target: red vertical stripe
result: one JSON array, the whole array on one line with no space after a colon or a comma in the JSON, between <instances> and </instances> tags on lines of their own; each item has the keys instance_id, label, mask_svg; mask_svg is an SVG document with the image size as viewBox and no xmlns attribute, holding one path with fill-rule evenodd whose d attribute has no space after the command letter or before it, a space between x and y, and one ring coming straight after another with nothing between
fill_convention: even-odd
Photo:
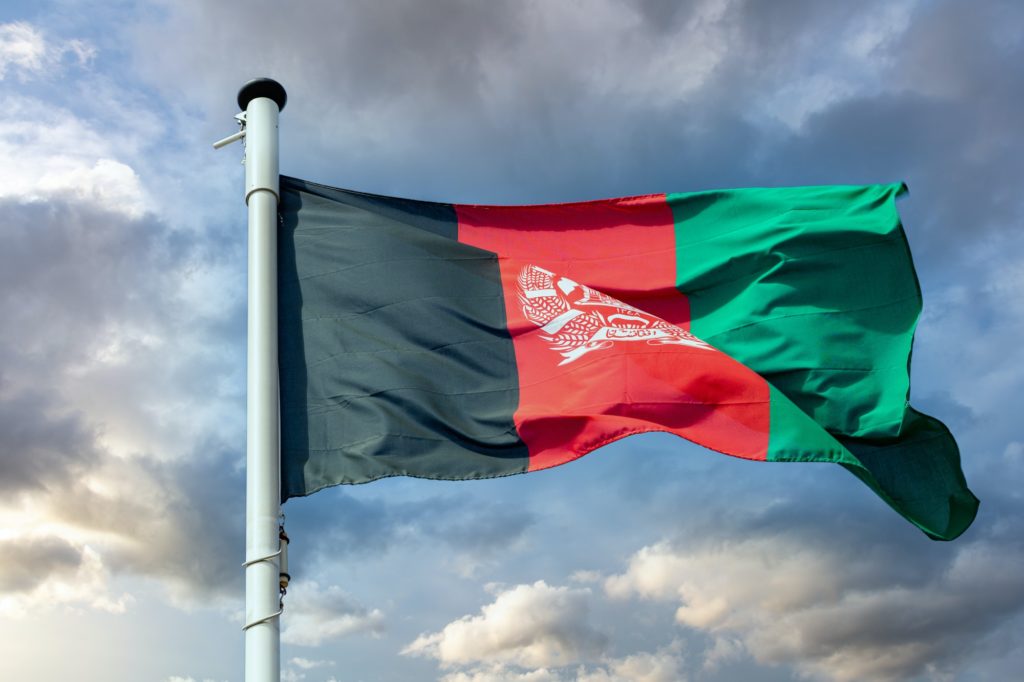
<instances>
[{"instance_id":1,"label":"red vertical stripe","mask_svg":"<svg viewBox=\"0 0 1024 682\"><path fill-rule=\"evenodd\" d=\"M492 251L507 257L526 260L622 300L688 330L690 317L687 299L676 288L676 268L674 215L662 194L570 204L510 207L456 205L459 241Z\"/></svg>"},{"instance_id":2,"label":"red vertical stripe","mask_svg":"<svg viewBox=\"0 0 1024 682\"><path fill-rule=\"evenodd\" d=\"M752 459L765 459L768 435L768 387L760 377L715 349L669 342L650 329L631 338L605 339L608 330L591 339L592 351L564 341L572 325L552 312L538 319L537 306L555 306L582 294L581 284L634 306L651 315L616 308L614 302L575 308L622 320L625 326L657 324L658 317L686 330L690 312L686 298L675 287L675 244L673 215L662 195L573 204L519 207L456 206L459 223L459 240L499 254L507 317L519 370L520 402L513 420L530 453L531 471L564 463L623 436L648 431L667 431L724 453ZM525 270L538 275L546 284L535 284L526 298L520 278Z\"/></svg>"}]
</instances>

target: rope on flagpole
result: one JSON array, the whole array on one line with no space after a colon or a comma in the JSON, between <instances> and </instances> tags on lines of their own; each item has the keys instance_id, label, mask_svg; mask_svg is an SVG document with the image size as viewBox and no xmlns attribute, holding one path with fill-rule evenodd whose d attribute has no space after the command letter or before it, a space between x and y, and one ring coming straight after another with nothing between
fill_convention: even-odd
<instances>
[{"instance_id":1,"label":"rope on flagpole","mask_svg":"<svg viewBox=\"0 0 1024 682\"><path fill-rule=\"evenodd\" d=\"M280 609L274 613L262 618L249 623L243 626L241 630L245 631L254 626L269 622L276 618L280 617L284 613L283 604Z\"/></svg>"},{"instance_id":2,"label":"rope on flagpole","mask_svg":"<svg viewBox=\"0 0 1024 682\"><path fill-rule=\"evenodd\" d=\"M284 549L279 549L279 550L271 554L253 559L245 562L242 565L243 568L246 568L257 563L271 560L281 555Z\"/></svg>"},{"instance_id":3,"label":"rope on flagpole","mask_svg":"<svg viewBox=\"0 0 1024 682\"><path fill-rule=\"evenodd\" d=\"M290 581L291 576L288 572L288 547L290 540L285 530L284 523L284 516L282 512L279 528L279 548L276 552L249 560L242 564L242 568L247 568L251 565L262 562L270 562L274 559L280 557L279 565L279 609L274 613L245 624L242 628L243 631L260 624L268 622L282 615L284 611L284 601Z\"/></svg>"}]
</instances>

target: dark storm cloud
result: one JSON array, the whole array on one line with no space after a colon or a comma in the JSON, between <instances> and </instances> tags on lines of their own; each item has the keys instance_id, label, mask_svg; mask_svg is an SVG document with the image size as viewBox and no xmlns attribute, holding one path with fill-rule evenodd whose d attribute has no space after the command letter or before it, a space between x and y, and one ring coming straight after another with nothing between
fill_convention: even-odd
<instances>
[{"instance_id":1,"label":"dark storm cloud","mask_svg":"<svg viewBox=\"0 0 1024 682\"><path fill-rule=\"evenodd\" d=\"M95 351L102 327L112 320L150 314L157 276L143 276L135 270L141 263L159 272L167 259L156 246L158 234L153 225L89 206L59 203L0 201L4 222L2 230L4 248L0 250L0 351L0 491L11 493L24 489L44 490L94 466L101 458L95 441L99 432L76 407L67 404L62 395L64 373Z\"/></svg>"},{"instance_id":2,"label":"dark storm cloud","mask_svg":"<svg viewBox=\"0 0 1024 682\"><path fill-rule=\"evenodd\" d=\"M283 81L293 97L282 123L285 171L364 189L470 201L543 201L732 185L813 184L907 180L921 205L909 210L917 229L928 233L921 252L949 250L942 242L955 236L1005 230L1020 212L1014 180L1024 174L1022 136L1013 134L1024 99L1020 38L1007 28L1024 20L1017 2L923 3L904 11L882 2L855 5L811 2L674 3L641 0L595 3L586 8L538 3L349 3L306 3L286 9L266 2L243 11L232 3L176 3L170 12L172 26L208 33L177 48L179 59L154 61L145 68L159 82L189 83L184 96L228 117L236 86L261 69ZM792 106L794 86L815 104L804 123L793 130L774 118L773 108ZM840 89L834 102L827 91L815 94L814 77ZM145 40L162 40L151 28L141 28ZM227 65L214 71L196 67L210 62Z\"/></svg>"},{"instance_id":3,"label":"dark storm cloud","mask_svg":"<svg viewBox=\"0 0 1024 682\"><path fill-rule=\"evenodd\" d=\"M47 343L64 342L83 350L91 338L80 333L81 328L94 329L104 322L131 312L135 317L152 313L154 296L167 282L173 266L182 261L184 245L170 238L166 227L150 217L136 219L83 202L53 201L23 202L5 199L0 204L4 217L3 231L5 247L0 253L0 302L8 319L15 318L21 325L5 325L3 339L32 339L43 348L25 343L18 348L25 353L41 352ZM72 353L63 348L59 358L66 360ZM48 333L29 334L44 328Z\"/></svg>"},{"instance_id":4,"label":"dark storm cloud","mask_svg":"<svg viewBox=\"0 0 1024 682\"><path fill-rule=\"evenodd\" d=\"M195 3L169 6L172 31L187 26L189 31L209 32L220 37L209 41L197 36L179 51L177 60L157 60L148 66L157 70L171 69L175 74L203 74L196 85L203 87L200 96L219 102L255 73L267 73L288 81L294 97L320 98L324 111L331 111L338 103L351 113L392 103L414 106L427 102L451 104L468 103L478 98L485 78L479 59L483 53L506 50L523 30L523 9L519 3L500 1L484 5L467 0L443 0L431 3L402 0L395 2L314 2L285 7L269 0L251 3ZM168 34L166 24L141 26L140 39L162 41ZM219 70L194 68L213 54L218 55ZM239 60L236 50L243 42L260 48L246 51L247 59ZM224 104L225 111L230 107L230 96Z\"/></svg>"},{"instance_id":5,"label":"dark storm cloud","mask_svg":"<svg viewBox=\"0 0 1024 682\"><path fill-rule=\"evenodd\" d=\"M0 494L10 496L25 492L42 492L55 483L65 482L97 462L99 454L95 445L96 434L89 429L78 415L54 413L53 403L41 394L33 392L4 397L0 388Z\"/></svg>"},{"instance_id":6,"label":"dark storm cloud","mask_svg":"<svg viewBox=\"0 0 1024 682\"><path fill-rule=\"evenodd\" d=\"M55 519L81 530L99 533L116 540L103 557L114 573L131 573L164 579L177 597L196 600L213 595L239 594L241 590L240 558L244 553L244 474L239 467L239 453L206 443L191 460L167 462L146 458L129 461L109 460L99 473L114 483L111 490L99 492L84 484L72 483L54 490L47 509Z\"/></svg>"},{"instance_id":7,"label":"dark storm cloud","mask_svg":"<svg viewBox=\"0 0 1024 682\"><path fill-rule=\"evenodd\" d=\"M4 322L0 329L0 395L14 401L22 390L45 396L53 413L62 411L68 373L93 359L118 329L141 329L159 327L164 303L173 286L174 273L186 259L183 249L168 238L167 228L150 217L136 219L83 202L21 202L10 200L0 202L4 218L2 230L4 248L0 250L0 309ZM116 386L93 386L95 393L112 395ZM27 453L7 452L6 457L18 459L30 457ZM64 447L63 457L73 459L72 448ZM138 343L130 333L124 343ZM76 449L88 456L88 447Z\"/></svg>"},{"instance_id":8,"label":"dark storm cloud","mask_svg":"<svg viewBox=\"0 0 1024 682\"><path fill-rule=\"evenodd\" d=\"M11 501L20 493L32 494L35 506L57 521L99 537L102 559L111 571L162 577L180 592L210 594L239 589L238 559L242 545L240 453L201 433L165 434L161 422L173 417L190 395L216 398L221 384L237 363L224 363L219 346L241 347L245 340L236 325L224 325L223 318L238 318L237 310L205 317L193 311L179 293L187 278L221 256L203 253L204 244L188 243L153 216L133 217L83 201L17 202L3 201L3 247L0 251L0 355L0 490ZM27 547L3 575L4 590L28 589L69 564L71 548L57 538ZM103 440L127 426L142 431L146 449L129 457L114 457ZM131 361L95 365L105 353L125 353ZM146 348L146 336L159 339L172 355ZM30 585L24 580L30 566L39 579ZM187 453L180 459L166 457L167 450Z\"/></svg>"},{"instance_id":9,"label":"dark storm cloud","mask_svg":"<svg viewBox=\"0 0 1024 682\"><path fill-rule=\"evenodd\" d=\"M1024 141L1012 135L992 145L985 141L992 134L984 122L984 113L976 105L960 100L937 99L915 94L895 94L847 101L810 118L803 133L779 144L771 153L771 161L765 164L770 176L788 183L809 183L815 177L825 177L837 182L907 181L912 195L900 205L921 263L937 257L957 257L962 251L955 245L1012 227L1020 210L1018 198L1011 195L1008 180L1024 173Z\"/></svg>"}]
</instances>

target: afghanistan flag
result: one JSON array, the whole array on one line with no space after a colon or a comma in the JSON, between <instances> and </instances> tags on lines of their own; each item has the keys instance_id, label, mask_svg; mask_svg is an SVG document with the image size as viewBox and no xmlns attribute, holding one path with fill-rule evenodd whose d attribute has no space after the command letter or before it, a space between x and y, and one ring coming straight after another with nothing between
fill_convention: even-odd
<instances>
[{"instance_id":1,"label":"afghanistan flag","mask_svg":"<svg viewBox=\"0 0 1024 682\"><path fill-rule=\"evenodd\" d=\"M282 176L278 263L282 499L306 495L325 487L399 475L452 480L495 477L557 466L630 434L662 430L725 454L752 460L838 463L858 477L894 509L935 539L953 539L970 526L979 503L963 480L956 443L942 423L909 408L909 357L922 297L895 204L903 185L843 186L726 190L535 206L450 205L357 193Z\"/></svg>"}]
</instances>

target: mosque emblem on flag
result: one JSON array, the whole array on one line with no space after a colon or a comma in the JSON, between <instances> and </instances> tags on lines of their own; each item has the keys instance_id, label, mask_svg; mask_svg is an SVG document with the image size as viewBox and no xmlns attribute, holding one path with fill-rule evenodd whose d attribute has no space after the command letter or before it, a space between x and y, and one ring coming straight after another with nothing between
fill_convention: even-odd
<instances>
[{"instance_id":1,"label":"mosque emblem on flag","mask_svg":"<svg viewBox=\"0 0 1024 682\"><path fill-rule=\"evenodd\" d=\"M522 269L517 279L518 297L524 316L543 330L542 338L550 344L551 349L561 354L563 358L559 365L571 363L589 352L611 348L616 342L643 342L649 345L681 345L708 350L713 348L685 330L603 293L534 265L528 265Z\"/></svg>"}]
</instances>

